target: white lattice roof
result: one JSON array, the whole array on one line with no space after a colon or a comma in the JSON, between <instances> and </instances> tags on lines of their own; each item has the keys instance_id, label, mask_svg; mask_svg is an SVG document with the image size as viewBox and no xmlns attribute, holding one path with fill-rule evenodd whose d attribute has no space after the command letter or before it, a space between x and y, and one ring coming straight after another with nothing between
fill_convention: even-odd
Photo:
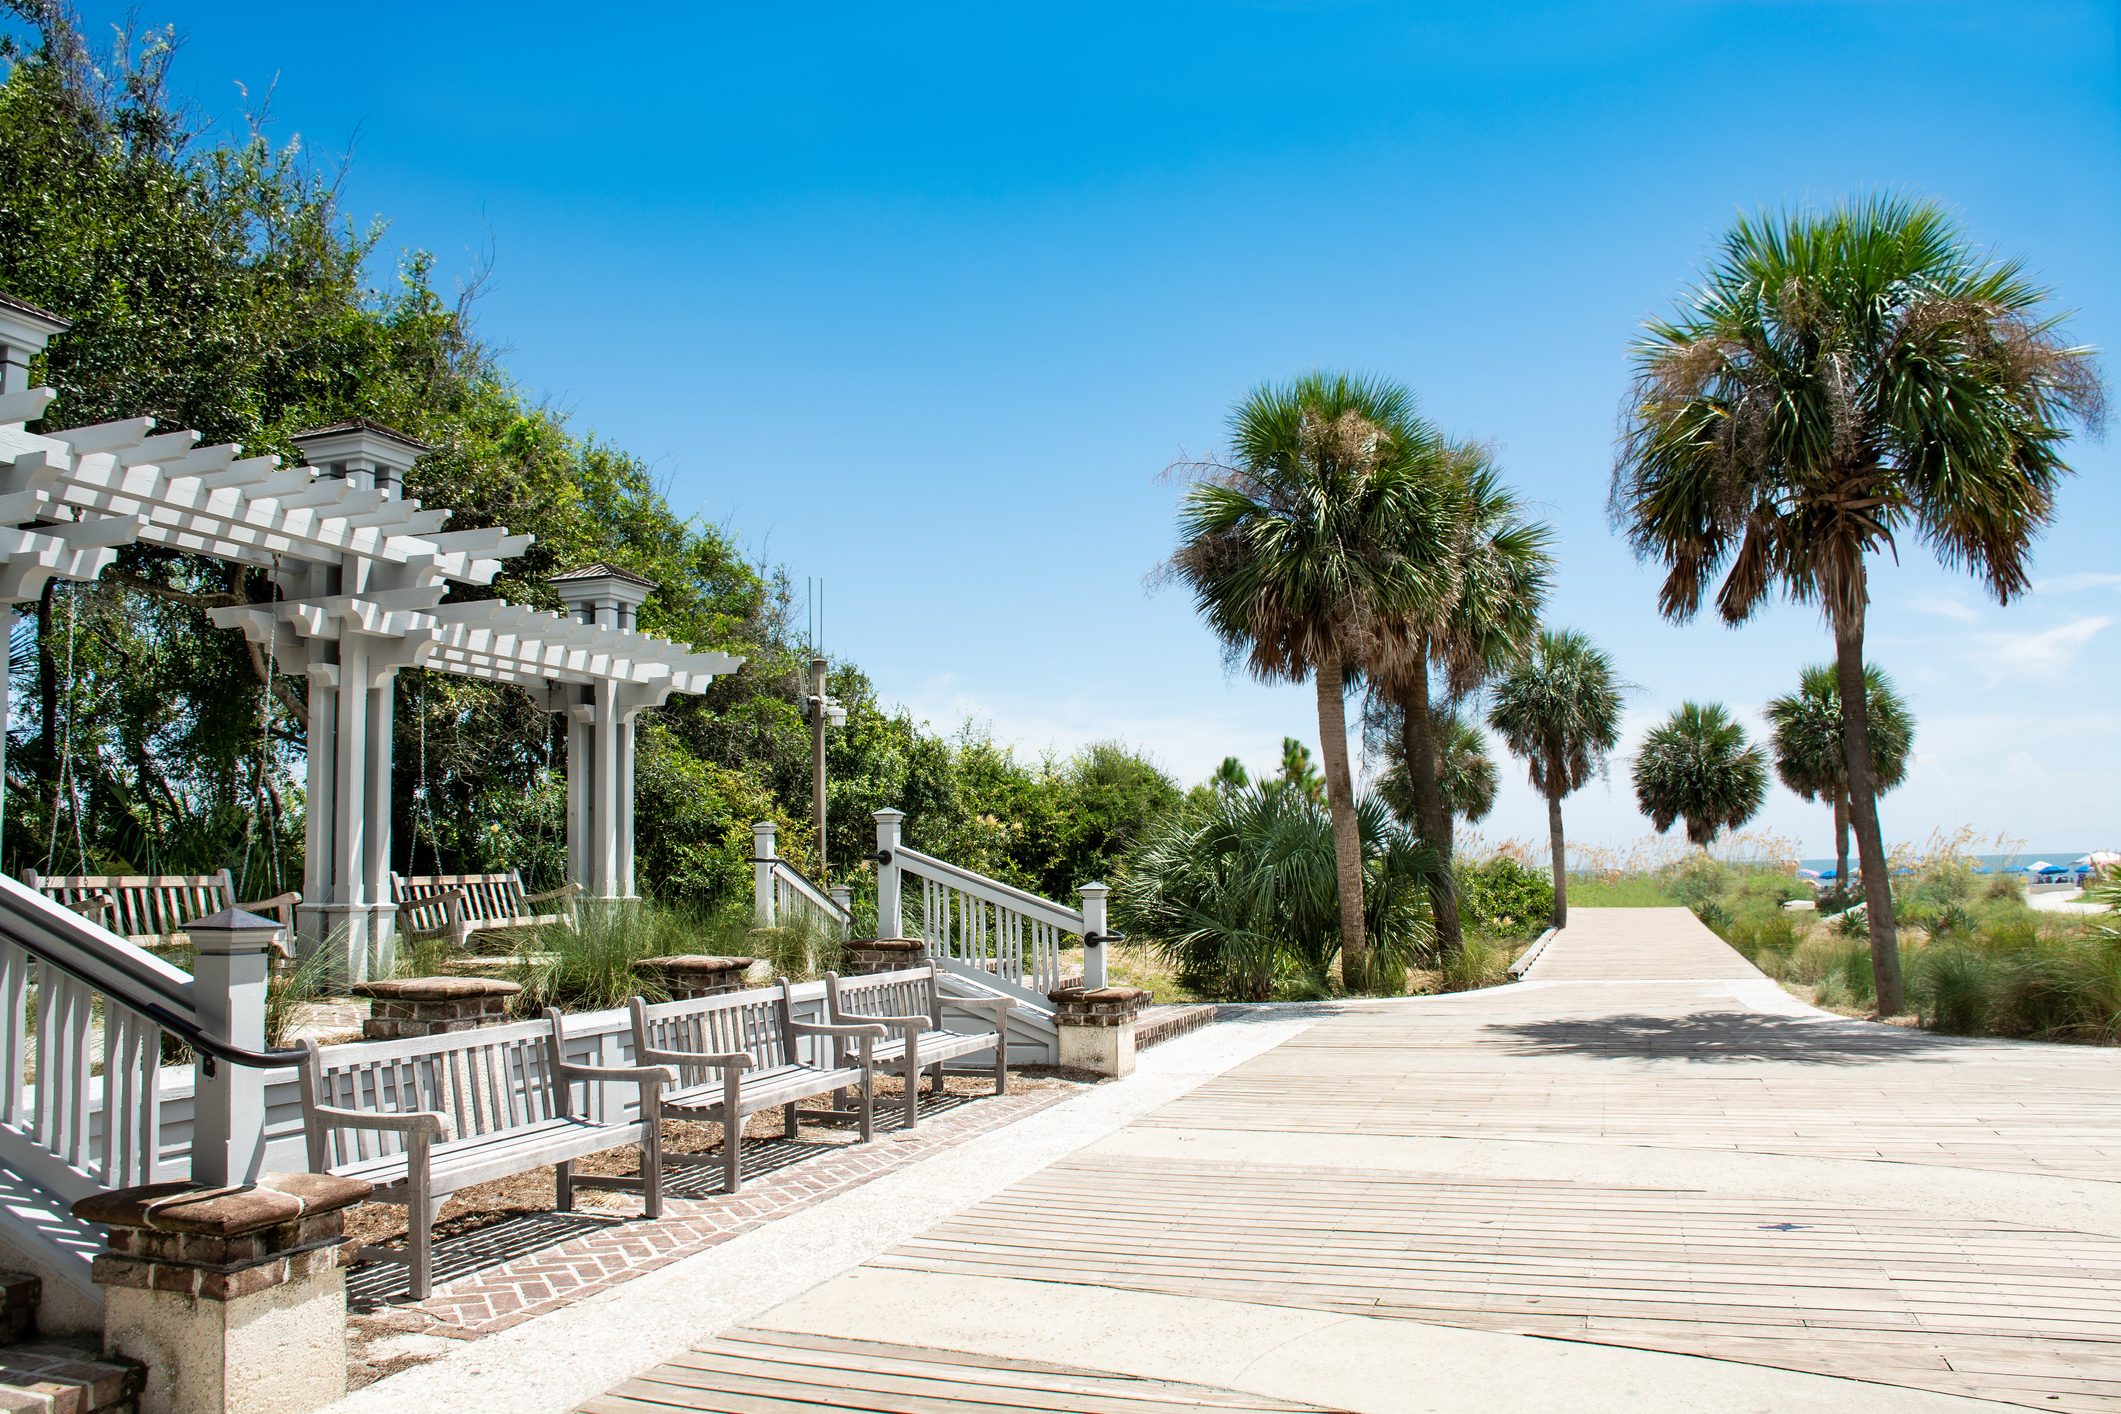
<instances>
[{"instance_id":1,"label":"white lattice roof","mask_svg":"<svg viewBox=\"0 0 2121 1414\"><path fill-rule=\"evenodd\" d=\"M93 579L111 562L115 547L135 541L259 566L285 567L297 562L344 566L351 557L401 567L405 587L209 610L212 621L277 649L285 672L310 671L309 643L353 632L395 642L394 662L539 689L557 684L621 686L632 706L659 702L673 692L699 692L744 661L719 652L701 652L635 630L602 626L493 600L443 604L448 581L483 586L532 539L500 528L445 531L451 513L306 467L282 467L276 457L244 457L232 446L201 447L194 432L157 433L148 419L133 419L43 434L24 431L54 397L49 388L0 396L0 597L34 598L47 578Z\"/></svg>"},{"instance_id":2,"label":"white lattice roof","mask_svg":"<svg viewBox=\"0 0 2121 1414\"><path fill-rule=\"evenodd\" d=\"M408 567L427 582L490 583L505 559L522 552L532 539L500 528L443 531L451 513L304 467L282 467L276 457L242 457L235 446L201 446L192 431L157 433L149 419L130 419L43 434L29 434L18 424L41 415L51 389L0 396L0 458L13 472L0 491L32 490L37 498L24 519L61 522L108 517L132 521L135 533L119 538L261 566L294 561L340 564L350 555Z\"/></svg>"}]
</instances>

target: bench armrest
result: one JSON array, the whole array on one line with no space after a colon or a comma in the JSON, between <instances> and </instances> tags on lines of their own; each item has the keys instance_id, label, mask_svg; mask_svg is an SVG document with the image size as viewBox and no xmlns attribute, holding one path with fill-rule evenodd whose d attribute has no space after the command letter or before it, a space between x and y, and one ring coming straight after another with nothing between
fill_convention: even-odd
<instances>
[{"instance_id":1,"label":"bench armrest","mask_svg":"<svg viewBox=\"0 0 2121 1414\"><path fill-rule=\"evenodd\" d=\"M650 1084L668 1086L676 1084L678 1077L673 1066L654 1064L631 1066L595 1066L583 1064L564 1063L559 1066L560 1075L571 1080L608 1081L633 1081L646 1085Z\"/></svg>"},{"instance_id":2,"label":"bench armrest","mask_svg":"<svg viewBox=\"0 0 2121 1414\"><path fill-rule=\"evenodd\" d=\"M431 1138L446 1141L454 1137L454 1126L448 1116L433 1112L392 1113L359 1111L319 1105L305 1106L305 1122L316 1121L330 1128L353 1128L400 1132L409 1135L424 1134Z\"/></svg>"},{"instance_id":3,"label":"bench armrest","mask_svg":"<svg viewBox=\"0 0 2121 1414\"><path fill-rule=\"evenodd\" d=\"M828 1024L796 1021L790 1023L793 1032L800 1035L841 1036L852 1038L866 1036L876 1039L884 1039L889 1033L883 1025L863 1024Z\"/></svg>"},{"instance_id":4,"label":"bench armrest","mask_svg":"<svg viewBox=\"0 0 2121 1414\"><path fill-rule=\"evenodd\" d=\"M934 1026L932 1018L925 1015L860 1015L849 1013L844 1015L847 1023L868 1024L888 1028L929 1030Z\"/></svg>"},{"instance_id":5,"label":"bench armrest","mask_svg":"<svg viewBox=\"0 0 2121 1414\"><path fill-rule=\"evenodd\" d=\"M570 899L582 892L582 886L579 882L570 882L557 889L523 896L523 901L526 905L561 899Z\"/></svg>"},{"instance_id":6,"label":"bench armrest","mask_svg":"<svg viewBox=\"0 0 2121 1414\"><path fill-rule=\"evenodd\" d=\"M991 1012L997 1024L1004 1022L1017 1003L1005 997L985 998L946 998L942 999L943 1008L957 1007L970 1010Z\"/></svg>"},{"instance_id":7,"label":"bench armrest","mask_svg":"<svg viewBox=\"0 0 2121 1414\"><path fill-rule=\"evenodd\" d=\"M752 1057L746 1052L724 1053L707 1053L646 1048L638 1052L648 1063L659 1065L684 1065L744 1069L751 1068Z\"/></svg>"}]
</instances>

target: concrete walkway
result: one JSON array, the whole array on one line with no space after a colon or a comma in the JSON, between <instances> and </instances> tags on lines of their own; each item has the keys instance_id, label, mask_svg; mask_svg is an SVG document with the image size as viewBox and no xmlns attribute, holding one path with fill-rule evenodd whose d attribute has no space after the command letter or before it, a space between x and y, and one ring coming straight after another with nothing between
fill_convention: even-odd
<instances>
[{"instance_id":1,"label":"concrete walkway","mask_svg":"<svg viewBox=\"0 0 2121 1414\"><path fill-rule=\"evenodd\" d=\"M977 1169L931 1169L922 1222L893 1211L834 1251L858 1267L696 1323L686 1343L581 1407L609 1414L695 1409L1187 1409L1856 1411L2121 1408L2121 1076L2112 1050L1952 1040L1835 1017L1798 1005L1681 910L1581 910L1520 983L1476 994L1344 1007L1319 1017L1277 1010L1176 1041L1143 1059L1164 1069L1100 1089L938 1160ZM440 1397L449 1375L420 1390L388 1380L368 1393ZM800 1265L802 1232L756 1233ZM558 1326L571 1312L522 1328L583 1353ZM742 1277L726 1260L690 1271L694 1282Z\"/></svg>"}]
</instances>

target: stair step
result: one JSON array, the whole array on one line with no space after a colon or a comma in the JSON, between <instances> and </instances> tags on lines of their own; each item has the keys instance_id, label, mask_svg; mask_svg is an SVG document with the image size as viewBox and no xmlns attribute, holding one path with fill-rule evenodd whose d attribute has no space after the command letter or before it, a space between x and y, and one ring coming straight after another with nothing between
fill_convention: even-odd
<instances>
[{"instance_id":1,"label":"stair step","mask_svg":"<svg viewBox=\"0 0 2121 1414\"><path fill-rule=\"evenodd\" d=\"M0 1271L0 1346L13 1345L30 1339L35 1334L37 1310L41 1296L42 1282L37 1276L11 1271Z\"/></svg>"},{"instance_id":2,"label":"stair step","mask_svg":"<svg viewBox=\"0 0 2121 1414\"><path fill-rule=\"evenodd\" d=\"M47 1343L0 1348L0 1412L31 1414L132 1414L144 1385L144 1368L135 1362L104 1357L91 1350L63 1344Z\"/></svg>"},{"instance_id":3,"label":"stair step","mask_svg":"<svg viewBox=\"0 0 2121 1414\"><path fill-rule=\"evenodd\" d=\"M1205 1027L1217 1020L1218 1008L1215 1004L1154 1004L1143 1010L1136 1022L1135 1043L1137 1049L1146 1048Z\"/></svg>"}]
</instances>

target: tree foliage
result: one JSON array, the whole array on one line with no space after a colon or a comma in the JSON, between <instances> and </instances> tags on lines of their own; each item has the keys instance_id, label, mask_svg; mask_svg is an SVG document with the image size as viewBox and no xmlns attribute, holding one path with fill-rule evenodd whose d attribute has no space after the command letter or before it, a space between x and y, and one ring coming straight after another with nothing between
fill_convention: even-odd
<instances>
[{"instance_id":1,"label":"tree foliage","mask_svg":"<svg viewBox=\"0 0 2121 1414\"><path fill-rule=\"evenodd\" d=\"M1749 742L1744 729L1722 705L1687 702L1647 735L1634 760L1633 779L1638 803L1660 834L1682 819L1690 842L1705 848L1721 830L1739 828L1759 811L1766 797L1767 765L1763 751Z\"/></svg>"}]
</instances>

